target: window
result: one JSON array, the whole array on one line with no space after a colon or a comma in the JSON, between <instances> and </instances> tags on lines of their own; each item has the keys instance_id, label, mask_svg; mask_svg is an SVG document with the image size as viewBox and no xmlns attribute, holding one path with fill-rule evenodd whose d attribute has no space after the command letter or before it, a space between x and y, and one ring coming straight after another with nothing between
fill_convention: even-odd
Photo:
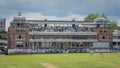
<instances>
[{"instance_id":1,"label":"window","mask_svg":"<svg viewBox=\"0 0 120 68\"><path fill-rule=\"evenodd\" d=\"M26 47L28 47L27 43L26 42Z\"/></svg>"},{"instance_id":2,"label":"window","mask_svg":"<svg viewBox=\"0 0 120 68\"><path fill-rule=\"evenodd\" d=\"M47 24L44 24L44 27L47 27Z\"/></svg>"},{"instance_id":3,"label":"window","mask_svg":"<svg viewBox=\"0 0 120 68\"><path fill-rule=\"evenodd\" d=\"M83 45L80 45L80 47L83 47Z\"/></svg>"},{"instance_id":4,"label":"window","mask_svg":"<svg viewBox=\"0 0 120 68\"><path fill-rule=\"evenodd\" d=\"M33 35L32 39L35 39Z\"/></svg>"},{"instance_id":5,"label":"window","mask_svg":"<svg viewBox=\"0 0 120 68\"><path fill-rule=\"evenodd\" d=\"M97 27L100 27L99 23L98 25L97 23Z\"/></svg>"},{"instance_id":6,"label":"window","mask_svg":"<svg viewBox=\"0 0 120 68\"><path fill-rule=\"evenodd\" d=\"M74 24L72 24L73 29L76 25Z\"/></svg>"},{"instance_id":7,"label":"window","mask_svg":"<svg viewBox=\"0 0 120 68\"><path fill-rule=\"evenodd\" d=\"M105 39L105 36L103 36L102 39Z\"/></svg>"},{"instance_id":8,"label":"window","mask_svg":"<svg viewBox=\"0 0 120 68\"><path fill-rule=\"evenodd\" d=\"M76 45L76 47L79 47L79 45Z\"/></svg>"},{"instance_id":9,"label":"window","mask_svg":"<svg viewBox=\"0 0 120 68\"><path fill-rule=\"evenodd\" d=\"M116 37L118 36L113 36L114 39L118 38Z\"/></svg>"},{"instance_id":10,"label":"window","mask_svg":"<svg viewBox=\"0 0 120 68\"><path fill-rule=\"evenodd\" d=\"M120 42L118 42L118 45L120 45Z\"/></svg>"},{"instance_id":11,"label":"window","mask_svg":"<svg viewBox=\"0 0 120 68\"><path fill-rule=\"evenodd\" d=\"M22 36L18 36L17 39L23 39L23 37Z\"/></svg>"},{"instance_id":12,"label":"window","mask_svg":"<svg viewBox=\"0 0 120 68\"><path fill-rule=\"evenodd\" d=\"M118 39L120 39L120 36L118 36Z\"/></svg>"},{"instance_id":13,"label":"window","mask_svg":"<svg viewBox=\"0 0 120 68\"><path fill-rule=\"evenodd\" d=\"M113 42L113 45L116 45L116 42Z\"/></svg>"},{"instance_id":14,"label":"window","mask_svg":"<svg viewBox=\"0 0 120 68\"><path fill-rule=\"evenodd\" d=\"M100 32L103 32L101 29Z\"/></svg>"},{"instance_id":15,"label":"window","mask_svg":"<svg viewBox=\"0 0 120 68\"><path fill-rule=\"evenodd\" d=\"M20 23L17 23L17 26L20 26Z\"/></svg>"},{"instance_id":16,"label":"window","mask_svg":"<svg viewBox=\"0 0 120 68\"><path fill-rule=\"evenodd\" d=\"M108 32L104 30L104 33Z\"/></svg>"},{"instance_id":17,"label":"window","mask_svg":"<svg viewBox=\"0 0 120 68\"><path fill-rule=\"evenodd\" d=\"M17 48L22 48L24 46L22 45L17 45Z\"/></svg>"},{"instance_id":18,"label":"window","mask_svg":"<svg viewBox=\"0 0 120 68\"><path fill-rule=\"evenodd\" d=\"M104 30L100 30L100 32L102 32L106 33L108 31Z\"/></svg>"},{"instance_id":19,"label":"window","mask_svg":"<svg viewBox=\"0 0 120 68\"><path fill-rule=\"evenodd\" d=\"M20 39L23 37L19 36L19 40Z\"/></svg>"}]
</instances>

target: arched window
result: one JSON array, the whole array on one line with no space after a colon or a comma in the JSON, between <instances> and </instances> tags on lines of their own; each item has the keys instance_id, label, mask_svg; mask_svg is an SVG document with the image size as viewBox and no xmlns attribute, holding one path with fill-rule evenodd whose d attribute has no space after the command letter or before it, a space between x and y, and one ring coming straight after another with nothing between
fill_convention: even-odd
<instances>
[{"instance_id":1,"label":"arched window","mask_svg":"<svg viewBox=\"0 0 120 68\"><path fill-rule=\"evenodd\" d=\"M33 35L32 39L35 39Z\"/></svg>"},{"instance_id":2,"label":"arched window","mask_svg":"<svg viewBox=\"0 0 120 68\"><path fill-rule=\"evenodd\" d=\"M18 39L22 39L24 38L20 35L16 38Z\"/></svg>"},{"instance_id":3,"label":"arched window","mask_svg":"<svg viewBox=\"0 0 120 68\"><path fill-rule=\"evenodd\" d=\"M20 39L23 37L19 36L19 40Z\"/></svg>"},{"instance_id":4,"label":"arched window","mask_svg":"<svg viewBox=\"0 0 120 68\"><path fill-rule=\"evenodd\" d=\"M75 27L77 26L74 24L72 24L73 29Z\"/></svg>"},{"instance_id":5,"label":"arched window","mask_svg":"<svg viewBox=\"0 0 120 68\"><path fill-rule=\"evenodd\" d=\"M100 27L99 23L98 25L97 23L97 27Z\"/></svg>"},{"instance_id":6,"label":"arched window","mask_svg":"<svg viewBox=\"0 0 120 68\"><path fill-rule=\"evenodd\" d=\"M20 23L17 23L17 26L20 26Z\"/></svg>"},{"instance_id":7,"label":"arched window","mask_svg":"<svg viewBox=\"0 0 120 68\"><path fill-rule=\"evenodd\" d=\"M82 43L80 46L81 47L83 47Z\"/></svg>"},{"instance_id":8,"label":"arched window","mask_svg":"<svg viewBox=\"0 0 120 68\"><path fill-rule=\"evenodd\" d=\"M26 47L28 47L27 43L26 42Z\"/></svg>"},{"instance_id":9,"label":"arched window","mask_svg":"<svg viewBox=\"0 0 120 68\"><path fill-rule=\"evenodd\" d=\"M102 39L105 39L105 36L103 36Z\"/></svg>"},{"instance_id":10,"label":"arched window","mask_svg":"<svg viewBox=\"0 0 120 68\"><path fill-rule=\"evenodd\" d=\"M76 47L79 47L79 45L76 45Z\"/></svg>"}]
</instances>

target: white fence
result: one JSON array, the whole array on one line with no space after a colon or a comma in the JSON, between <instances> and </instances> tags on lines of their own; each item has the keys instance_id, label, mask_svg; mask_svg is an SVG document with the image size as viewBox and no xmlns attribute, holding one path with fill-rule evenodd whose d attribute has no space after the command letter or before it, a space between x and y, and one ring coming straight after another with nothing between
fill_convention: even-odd
<instances>
[{"instance_id":1,"label":"white fence","mask_svg":"<svg viewBox=\"0 0 120 68\"><path fill-rule=\"evenodd\" d=\"M33 49L35 50L31 49L8 49L8 54L13 53L19 53L17 54L22 53L43 53L50 52L54 52L58 51L59 52L63 52L65 50L63 49ZM101 49L103 50L97 49L92 50L95 52L113 52L111 50L107 49ZM68 52L77 51L81 49L68 49L66 51ZM91 50L87 49L83 49L86 51L84 52L89 52ZM79 52L80 52L81 51L79 51Z\"/></svg>"},{"instance_id":2,"label":"white fence","mask_svg":"<svg viewBox=\"0 0 120 68\"><path fill-rule=\"evenodd\" d=\"M8 54L11 53L45 53L46 51L50 52L48 51L54 51L56 49L8 49Z\"/></svg>"}]
</instances>

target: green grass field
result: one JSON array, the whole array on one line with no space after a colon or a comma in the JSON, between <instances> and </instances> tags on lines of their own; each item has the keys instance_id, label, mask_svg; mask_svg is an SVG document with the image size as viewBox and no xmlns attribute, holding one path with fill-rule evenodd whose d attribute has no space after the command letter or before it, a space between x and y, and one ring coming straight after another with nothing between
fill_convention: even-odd
<instances>
[{"instance_id":1,"label":"green grass field","mask_svg":"<svg viewBox=\"0 0 120 68\"><path fill-rule=\"evenodd\" d=\"M91 56L87 53L78 53L76 54L41 54L25 55L7 55L9 56L0 55L0 68L120 68L120 56L118 56L118 53L104 53L104 57L101 57L99 53L94 53L93 56Z\"/></svg>"}]
</instances>

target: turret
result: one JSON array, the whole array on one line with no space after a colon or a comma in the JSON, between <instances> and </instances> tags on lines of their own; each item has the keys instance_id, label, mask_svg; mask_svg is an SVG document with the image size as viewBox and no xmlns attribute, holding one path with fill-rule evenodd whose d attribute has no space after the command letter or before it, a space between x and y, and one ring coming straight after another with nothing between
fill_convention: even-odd
<instances>
[{"instance_id":1,"label":"turret","mask_svg":"<svg viewBox=\"0 0 120 68\"><path fill-rule=\"evenodd\" d=\"M21 27L28 26L27 22L25 17L21 15L21 12L18 12L20 13L16 16L12 18L14 19L10 22L10 26L15 27Z\"/></svg>"}]
</instances>

